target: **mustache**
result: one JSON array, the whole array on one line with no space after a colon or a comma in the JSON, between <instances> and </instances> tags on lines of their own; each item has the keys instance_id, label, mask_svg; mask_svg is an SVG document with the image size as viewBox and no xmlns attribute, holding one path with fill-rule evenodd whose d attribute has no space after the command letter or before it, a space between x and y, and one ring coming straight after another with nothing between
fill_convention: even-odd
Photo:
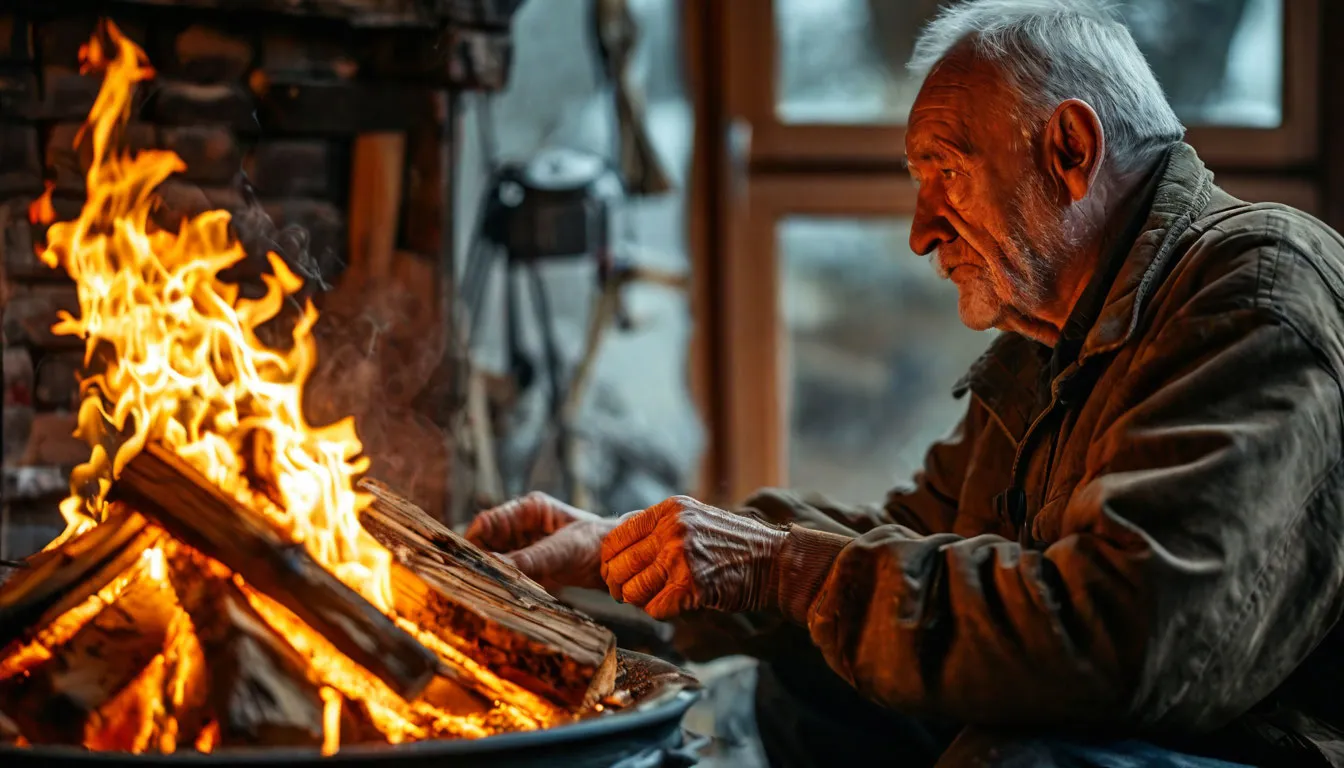
<instances>
[{"instance_id":1,"label":"mustache","mask_svg":"<svg viewBox=\"0 0 1344 768\"><path fill-rule=\"evenodd\" d=\"M957 254L949 253L947 247L941 247L934 250L928 257L930 267L940 279L949 279L952 270L960 266L975 263L973 259L969 259Z\"/></svg>"}]
</instances>

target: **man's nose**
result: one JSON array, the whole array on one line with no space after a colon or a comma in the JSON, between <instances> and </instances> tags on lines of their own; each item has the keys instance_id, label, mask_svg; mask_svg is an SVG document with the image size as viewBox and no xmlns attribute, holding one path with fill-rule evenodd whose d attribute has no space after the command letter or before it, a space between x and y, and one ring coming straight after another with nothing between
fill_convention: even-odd
<instances>
[{"instance_id":1,"label":"man's nose","mask_svg":"<svg viewBox=\"0 0 1344 768\"><path fill-rule=\"evenodd\" d=\"M948 220L930 200L920 199L917 204L910 235L910 246L913 252L921 256L927 255L940 246L947 245L956 240L958 235Z\"/></svg>"}]
</instances>

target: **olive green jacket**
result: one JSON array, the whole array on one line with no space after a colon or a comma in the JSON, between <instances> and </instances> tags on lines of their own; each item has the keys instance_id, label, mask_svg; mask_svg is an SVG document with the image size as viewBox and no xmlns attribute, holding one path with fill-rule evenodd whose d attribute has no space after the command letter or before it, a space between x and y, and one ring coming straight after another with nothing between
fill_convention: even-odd
<instances>
[{"instance_id":1,"label":"olive green jacket","mask_svg":"<svg viewBox=\"0 0 1344 768\"><path fill-rule=\"evenodd\" d=\"M804 523L780 563L784 609L807 627L832 668L868 697L891 707L976 724L1088 728L1180 738L1216 730L1225 745L1246 738L1344 762L1344 637L1338 623L1344 591L1344 406L1344 239L1311 216L1281 205L1244 203L1221 191L1190 146L1179 144L1170 151L1111 249L1116 255L1094 280L1054 350L1015 334L1001 334L954 390L969 408L952 435L932 447L912 487L893 490L882 506L850 508L783 491L765 490L746 504L768 518Z\"/></svg>"}]
</instances>

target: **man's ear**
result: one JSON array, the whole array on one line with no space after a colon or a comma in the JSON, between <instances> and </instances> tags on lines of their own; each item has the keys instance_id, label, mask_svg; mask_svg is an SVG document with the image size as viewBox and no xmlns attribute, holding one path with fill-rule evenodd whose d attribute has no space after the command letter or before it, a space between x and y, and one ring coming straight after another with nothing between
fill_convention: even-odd
<instances>
[{"instance_id":1,"label":"man's ear","mask_svg":"<svg viewBox=\"0 0 1344 768\"><path fill-rule=\"evenodd\" d=\"M1105 137L1099 118L1091 106L1079 99L1068 99L1058 106L1045 127L1043 153L1044 171L1053 178L1068 192L1071 202L1077 202L1086 196L1100 171L1105 153Z\"/></svg>"}]
</instances>

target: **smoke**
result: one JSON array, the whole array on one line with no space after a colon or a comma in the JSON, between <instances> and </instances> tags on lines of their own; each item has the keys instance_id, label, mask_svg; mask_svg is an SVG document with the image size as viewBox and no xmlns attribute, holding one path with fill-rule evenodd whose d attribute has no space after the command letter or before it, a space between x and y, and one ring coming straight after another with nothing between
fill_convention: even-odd
<instances>
[{"instance_id":1,"label":"smoke","mask_svg":"<svg viewBox=\"0 0 1344 768\"><path fill-rule=\"evenodd\" d=\"M293 222L279 228L258 200L255 191L245 177L240 174L242 206L234 210L232 222L235 232L248 254L249 260L260 260L264 265L266 253L273 252L280 256L289 268L305 280L306 289L313 291L328 291L333 287L330 281L332 275L344 269L332 245L325 246L320 253L314 254L312 239L307 229Z\"/></svg>"},{"instance_id":2,"label":"smoke","mask_svg":"<svg viewBox=\"0 0 1344 768\"><path fill-rule=\"evenodd\" d=\"M436 379L451 374L440 367L446 342L436 306L437 283L433 262L402 253L392 274L375 278L363 273L359 264L345 265L331 246L317 247L307 228L293 222L279 227L243 179L240 199L234 202L233 227L249 258L232 271L246 295L262 290L259 275L269 270L265 254L273 252L306 283L281 315L263 328L263 341L276 347L288 343L304 303L311 300L321 313L313 332L319 355L304 394L304 411L310 423L320 426L353 416L366 455L371 459L370 474L384 481L433 514L445 509L450 495L451 442L430 416L417 408L417 398L436 387Z\"/></svg>"}]
</instances>

